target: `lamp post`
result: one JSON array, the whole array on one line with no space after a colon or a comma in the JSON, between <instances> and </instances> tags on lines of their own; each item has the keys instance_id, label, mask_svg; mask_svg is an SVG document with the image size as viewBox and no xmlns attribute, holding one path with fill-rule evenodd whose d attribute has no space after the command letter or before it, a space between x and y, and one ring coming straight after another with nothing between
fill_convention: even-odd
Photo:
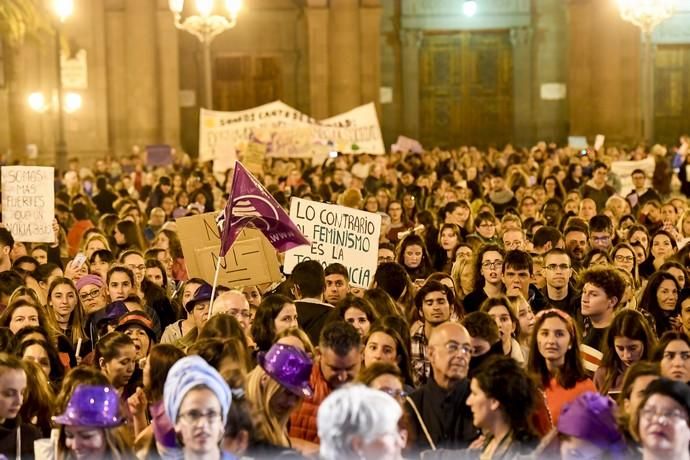
<instances>
[{"instance_id":1,"label":"lamp post","mask_svg":"<svg viewBox=\"0 0 690 460\"><path fill-rule=\"evenodd\" d=\"M195 0L196 11L200 14L182 17L184 6L184 0L169 0L169 7L174 15L175 26L197 37L202 45L203 53L204 106L208 109L213 109L212 83L211 43L215 37L227 30L234 28L237 23L237 17L242 5L242 0L225 0L225 9L228 14L212 14L216 9L215 0Z\"/></svg>"},{"instance_id":2,"label":"lamp post","mask_svg":"<svg viewBox=\"0 0 690 460\"><path fill-rule=\"evenodd\" d=\"M645 142L650 143L653 138L653 111L654 97L653 80L654 50L652 42L652 35L655 28L661 23L672 16L675 11L675 0L618 0L620 13L622 19L633 24L641 29L643 42L642 59L642 92L641 96L643 132Z\"/></svg>"},{"instance_id":3,"label":"lamp post","mask_svg":"<svg viewBox=\"0 0 690 460\"><path fill-rule=\"evenodd\" d=\"M56 90L57 94L56 101L57 122L56 151L56 166L61 171L65 171L67 167L67 145L65 137L63 106L63 89L61 59L61 24L73 13L74 5L73 0L54 0L53 4L54 12L56 16L55 27L55 47L56 69Z\"/></svg>"}]
</instances>

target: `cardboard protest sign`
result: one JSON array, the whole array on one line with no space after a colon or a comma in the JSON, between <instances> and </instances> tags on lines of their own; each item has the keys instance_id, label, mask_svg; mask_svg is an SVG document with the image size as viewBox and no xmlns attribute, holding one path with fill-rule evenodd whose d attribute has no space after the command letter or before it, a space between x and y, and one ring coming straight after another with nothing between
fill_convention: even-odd
<instances>
[{"instance_id":1,"label":"cardboard protest sign","mask_svg":"<svg viewBox=\"0 0 690 460\"><path fill-rule=\"evenodd\" d=\"M229 287L244 286L275 282L281 279L278 261L275 250L259 230L245 229L240 234L238 238L225 256L221 258L218 284ZM216 213L207 213L199 215L177 219L177 227L189 276L201 278L212 284L220 249L220 233L216 221Z\"/></svg>"},{"instance_id":2,"label":"cardboard protest sign","mask_svg":"<svg viewBox=\"0 0 690 460\"><path fill-rule=\"evenodd\" d=\"M9 229L14 239L20 242L37 242L50 243L54 242L54 235L52 225L55 210L54 197L54 167L22 166L3 166L1 170L2 182L2 215L3 225Z\"/></svg>"},{"instance_id":3,"label":"cardboard protest sign","mask_svg":"<svg viewBox=\"0 0 690 460\"><path fill-rule=\"evenodd\" d=\"M332 150L349 153L385 154L385 149L375 106L373 103L363 105L344 113L324 120L318 121L278 100L249 110L232 112L201 110L199 156L200 161L206 161L222 159L237 159L238 151L243 151L249 141L266 144L266 157L279 157L308 158Z\"/></svg>"},{"instance_id":4,"label":"cardboard protest sign","mask_svg":"<svg viewBox=\"0 0 690 460\"><path fill-rule=\"evenodd\" d=\"M368 288L373 279L377 267L378 251L378 243L381 225L381 215L341 206L316 202L292 197L289 215L304 235L313 242L310 246L301 246L285 252L284 272L291 273L296 264L304 260L317 260L325 267L331 263L338 262L347 267L351 284Z\"/></svg>"},{"instance_id":5,"label":"cardboard protest sign","mask_svg":"<svg viewBox=\"0 0 690 460\"><path fill-rule=\"evenodd\" d=\"M621 184L621 190L620 194L624 197L634 189L631 176L632 172L636 169L642 169L648 177L647 185L649 185L649 180L653 175L655 167L655 162L653 157L650 157L644 160L634 161L616 161L611 163L611 171L619 177Z\"/></svg>"}]
</instances>

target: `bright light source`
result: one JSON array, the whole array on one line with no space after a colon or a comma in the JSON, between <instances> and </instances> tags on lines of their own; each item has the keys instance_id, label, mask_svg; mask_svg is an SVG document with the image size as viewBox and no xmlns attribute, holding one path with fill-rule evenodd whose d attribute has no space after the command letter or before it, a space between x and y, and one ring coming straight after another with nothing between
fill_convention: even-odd
<instances>
[{"instance_id":1,"label":"bright light source","mask_svg":"<svg viewBox=\"0 0 690 460\"><path fill-rule=\"evenodd\" d=\"M45 112L48 108L43 93L39 92L34 92L29 95L27 99L29 107L33 110L37 112Z\"/></svg>"},{"instance_id":2,"label":"bright light source","mask_svg":"<svg viewBox=\"0 0 690 460\"><path fill-rule=\"evenodd\" d=\"M242 7L242 0L226 0L226 8L230 14L233 18L237 16L239 12Z\"/></svg>"},{"instance_id":3,"label":"bright light source","mask_svg":"<svg viewBox=\"0 0 690 460\"><path fill-rule=\"evenodd\" d=\"M465 16L472 17L476 14L478 9L477 2L474 0L465 0L463 4L463 12Z\"/></svg>"},{"instance_id":4,"label":"bright light source","mask_svg":"<svg viewBox=\"0 0 690 460\"><path fill-rule=\"evenodd\" d=\"M184 0L169 0L169 9L174 13L178 14L182 13L184 6Z\"/></svg>"},{"instance_id":5,"label":"bright light source","mask_svg":"<svg viewBox=\"0 0 690 460\"><path fill-rule=\"evenodd\" d=\"M54 10L60 21L63 22L70 16L73 14L74 8L74 4L73 0L54 0L53 7L54 5Z\"/></svg>"},{"instance_id":6,"label":"bright light source","mask_svg":"<svg viewBox=\"0 0 690 460\"><path fill-rule=\"evenodd\" d=\"M199 12L201 16L206 17L210 15L213 9L214 4L214 0L196 0L196 7Z\"/></svg>"},{"instance_id":7,"label":"bright light source","mask_svg":"<svg viewBox=\"0 0 690 460\"><path fill-rule=\"evenodd\" d=\"M81 108L82 104L82 99L80 94L76 93L69 92L64 95L63 110L67 113L73 113L77 111Z\"/></svg>"}]
</instances>

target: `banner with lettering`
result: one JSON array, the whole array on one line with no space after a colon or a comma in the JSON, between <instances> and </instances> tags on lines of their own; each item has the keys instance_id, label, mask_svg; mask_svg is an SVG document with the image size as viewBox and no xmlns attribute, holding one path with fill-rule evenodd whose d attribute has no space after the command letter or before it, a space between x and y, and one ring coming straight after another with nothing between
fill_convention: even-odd
<instances>
[{"instance_id":1,"label":"banner with lettering","mask_svg":"<svg viewBox=\"0 0 690 460\"><path fill-rule=\"evenodd\" d=\"M237 159L238 151L244 151L248 142L266 144L266 157L281 157L308 158L334 150L344 153L358 153L385 154L385 148L374 103L366 104L325 120L318 121L280 101L276 101L255 108L242 111L228 112L201 110L199 152L200 162L221 159L227 163Z\"/></svg>"},{"instance_id":2,"label":"banner with lettering","mask_svg":"<svg viewBox=\"0 0 690 460\"><path fill-rule=\"evenodd\" d=\"M324 267L337 261L347 268L351 284L366 288L370 286L377 268L378 244L381 226L381 215L346 207L312 201L292 197L290 209L290 217L304 235L312 242L310 246L301 246L285 252L284 273L291 273L296 264L304 260L318 260Z\"/></svg>"},{"instance_id":3,"label":"banner with lettering","mask_svg":"<svg viewBox=\"0 0 690 460\"><path fill-rule=\"evenodd\" d=\"M54 243L52 224L54 217L54 167L26 166L3 166L1 170L2 190L2 223L9 230L16 241L24 242Z\"/></svg>"}]
</instances>

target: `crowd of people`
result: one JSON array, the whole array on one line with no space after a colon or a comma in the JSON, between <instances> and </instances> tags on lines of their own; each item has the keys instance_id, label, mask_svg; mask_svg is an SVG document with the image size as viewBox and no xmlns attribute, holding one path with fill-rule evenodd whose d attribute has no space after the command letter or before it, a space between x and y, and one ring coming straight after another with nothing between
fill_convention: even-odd
<instances>
[{"instance_id":1,"label":"crowd of people","mask_svg":"<svg viewBox=\"0 0 690 460\"><path fill-rule=\"evenodd\" d=\"M76 158L56 178L54 243L19 243L4 226L0 232L0 454L8 458L101 459L186 458L213 459L252 458L391 459L411 458L534 459L690 459L690 158L686 136L677 147L577 150L541 142L532 148L433 150L423 154L339 155L318 165L302 159L267 159L259 179L279 204L287 209L291 197L334 203L382 215L377 269L371 286L351 285L348 266L306 259L273 285L214 286L207 280L189 276L175 220L181 217L224 210L232 185L232 170L218 177L210 164L199 164L177 151L170 167L149 168L142 152L85 166ZM613 160L641 160L654 157L654 173L632 170L632 190L622 193L622 179L611 170Z\"/></svg>"}]
</instances>

